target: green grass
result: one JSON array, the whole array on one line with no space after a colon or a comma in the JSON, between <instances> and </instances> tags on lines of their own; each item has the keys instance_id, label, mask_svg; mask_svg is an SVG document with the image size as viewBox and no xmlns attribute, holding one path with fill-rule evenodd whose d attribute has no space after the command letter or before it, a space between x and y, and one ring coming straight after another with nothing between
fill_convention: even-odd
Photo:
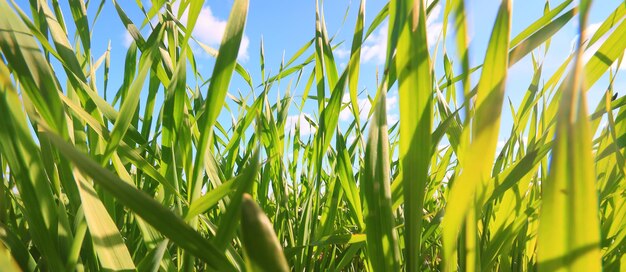
<instances>
[{"instance_id":1,"label":"green grass","mask_svg":"<svg viewBox=\"0 0 626 272\"><path fill-rule=\"evenodd\" d=\"M620 4L593 35L584 34L590 2L566 0L553 7L546 4L544 15L513 37L511 33L512 0L501 0L484 59L478 67L469 66L467 16L463 0L427 1L392 0L380 11L367 10L375 16L370 26L365 24L365 0L360 2L354 27L348 65L341 70L333 57L338 43L328 36L322 4L316 1L315 31L309 40L274 72L265 65L264 47L260 43L261 78L253 78L247 69L258 69L255 64L236 62L250 4L247 0L234 1L220 48L199 43L191 33L205 1L181 1L178 13L168 1L153 1L142 22L132 22L117 2L69 0L70 14L63 14L56 1L30 0L28 14L12 1L0 0L0 257L1 269L28 271L245 271L616 271L626 269L626 220L625 97L614 98L613 81L620 74L610 65L621 61L626 45L626 4ZM110 50L92 53L91 29L103 5L114 5L119 18L134 39L126 54L121 87L110 85ZM359 84L362 44L385 20L389 20L387 57L377 84L368 118L360 119ZM574 19L580 27L577 49L551 74L544 73L542 59L551 49L551 38ZM512 105L505 95L508 68L523 58L531 58L534 74L520 104ZM444 4L444 30L434 50L428 48L426 17L436 4ZM398 123L387 123L386 92L393 86L398 85L400 118ZM599 105L587 105L587 91L603 76L610 82ZM196 44L216 59L211 74L199 73L197 53L189 44ZM502 114L511 114L514 122L503 148L497 148ZM288 132L288 116L295 111L309 114ZM339 113L346 108L355 117L348 125L339 125ZM581 54L597 42L598 50L586 63ZM234 77L250 88L239 93L231 87ZM310 137L301 134L304 126L316 128ZM316 106L316 112L303 112L305 102ZM446 50L444 40L455 41L455 50ZM87 5L97 5L98 13L86 14ZM177 19L182 10L188 10L187 22ZM68 33L68 24L74 24L75 33ZM277 88L284 96L274 100Z\"/></svg>"}]
</instances>

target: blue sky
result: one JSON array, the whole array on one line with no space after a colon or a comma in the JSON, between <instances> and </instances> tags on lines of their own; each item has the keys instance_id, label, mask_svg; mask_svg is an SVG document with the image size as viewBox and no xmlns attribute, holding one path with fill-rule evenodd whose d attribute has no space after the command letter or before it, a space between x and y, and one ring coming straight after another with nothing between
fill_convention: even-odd
<instances>
[{"instance_id":1,"label":"blue sky","mask_svg":"<svg viewBox=\"0 0 626 272\"><path fill-rule=\"evenodd\" d=\"M250 73L256 85L260 82L259 45L263 36L265 50L266 72L276 73L283 57L287 60L304 44L315 35L315 0L269 0L265 1L251 0L244 40L239 60ZM111 42L111 60L110 91L114 91L122 84L123 72L124 60L129 37L111 2L107 1L97 22L93 25L92 52L97 58L106 51L108 43ZM341 72L347 62L359 1L332 0L324 2L324 13L329 35L336 35L334 43L344 42L334 54ZM495 0L467 0L466 4L468 9L471 41L470 48L472 66L482 63L484 54L499 3ZM359 85L361 90L365 90L359 101L366 109L369 105L365 95L375 96L375 69L383 66L387 24L383 23L366 41L362 53L362 70ZM193 34L200 40L217 49L233 0L207 0ZM576 18L553 38L551 48L544 61L544 80L548 77L568 55L577 32ZM530 82L533 70L530 57L526 57L510 69L507 85L507 95L514 105L519 104ZM512 23L512 37L539 18L543 14L544 0L514 1ZM438 78L442 75L441 62L442 44L435 45L435 41L442 27L443 3L433 10L429 19L429 39L432 55L435 51L435 72ZM604 20L621 2L617 0L595 0L590 15L590 29L597 27L597 22ZM134 23L139 24L145 18L134 1L118 0ZM366 6L366 28L387 1L369 0ZM604 78L589 91L590 107L594 107L607 85L608 79ZM209 77L214 61L208 54L197 53L197 61L205 77ZM395 85L388 96L389 120L393 123L397 118L397 93ZM241 78L235 75L229 92L236 96L239 91L245 95L250 92ZM512 121L506 100L503 114L501 139L507 137ZM60 1L71 34L74 30L66 1ZM289 81L284 81L272 91L271 98L285 93ZM305 114L315 116L315 101L310 101L305 107ZM92 22L99 1L93 1L87 12ZM303 82L290 92L296 96L302 95L304 86ZM454 41L449 39L447 50L454 60ZM618 91L626 87L626 82L618 79L615 85ZM299 118L296 108L292 106L291 123ZM228 111L223 111L220 120L225 121L230 120ZM351 119L344 112L340 117L344 125ZM310 65L302 76L305 81L314 66ZM28 0L17 0L20 5L27 11ZM98 71L99 89L102 83L102 71ZM550 2L552 8L558 5L562 0ZM143 0L146 10L150 5L147 0ZM475 73L474 85L480 73ZM206 87L201 90L206 96ZM109 101L113 93L109 93ZM299 97L295 102L300 103Z\"/></svg>"}]
</instances>

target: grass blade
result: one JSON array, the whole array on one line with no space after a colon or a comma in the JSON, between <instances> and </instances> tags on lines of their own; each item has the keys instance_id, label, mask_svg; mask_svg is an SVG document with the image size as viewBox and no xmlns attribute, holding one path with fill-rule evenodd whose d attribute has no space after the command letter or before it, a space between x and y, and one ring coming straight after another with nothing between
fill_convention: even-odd
<instances>
[{"instance_id":1,"label":"grass blade","mask_svg":"<svg viewBox=\"0 0 626 272\"><path fill-rule=\"evenodd\" d=\"M51 132L48 132L44 134L68 160L72 161L76 167L89 176L100 186L115 197L119 201L130 209L172 241L195 256L203 260L216 269L223 271L234 271L235 269L221 252L188 225L180 218L166 208L144 193L123 181L107 170L103 168L91 159L82 154L73 147Z\"/></svg>"},{"instance_id":2,"label":"grass blade","mask_svg":"<svg viewBox=\"0 0 626 272\"><path fill-rule=\"evenodd\" d=\"M274 232L272 224L262 210L252 198L249 194L244 194L241 206L241 224L244 247L251 271L281 271L285 272L290 271L289 266L284 256L282 248Z\"/></svg>"},{"instance_id":3,"label":"grass blade","mask_svg":"<svg viewBox=\"0 0 626 272\"><path fill-rule=\"evenodd\" d=\"M585 33L587 11L590 1L581 1L580 31L575 65L571 74L565 80L566 87L561 98L557 120L556 135L548 179L545 183L538 232L538 245L537 254L539 271L601 271L600 236L595 178L593 163L591 134L584 91L585 82L582 64L582 50Z\"/></svg>"},{"instance_id":4,"label":"grass blade","mask_svg":"<svg viewBox=\"0 0 626 272\"><path fill-rule=\"evenodd\" d=\"M120 271L130 271L135 270L135 265L120 233L103 204L98 197L96 192L90 183L75 169L74 173L77 178L78 186L88 227L102 267L107 270Z\"/></svg>"},{"instance_id":5,"label":"grass blade","mask_svg":"<svg viewBox=\"0 0 626 272\"><path fill-rule=\"evenodd\" d=\"M365 215L367 250L367 254L374 271L400 271L399 260L400 256L395 229L395 222L391 208L390 173L388 158L389 154L389 142L386 121L386 93L381 91L377 102L373 121L370 124L370 128L365 155L365 162L362 175L361 191L365 200Z\"/></svg>"},{"instance_id":6,"label":"grass blade","mask_svg":"<svg viewBox=\"0 0 626 272\"><path fill-rule=\"evenodd\" d=\"M508 63L508 48L511 19L511 0L504 0L500 6L485 58L483 69L477 90L477 97L475 109L475 120L472 141L458 157L464 170L453 184L448 197L449 202L447 203L443 234L444 250L444 257L449 263L447 270L455 270L457 267L449 267L454 263L457 237L474 199L482 199L479 188L488 181L494 159L500 124L500 117L504 94ZM467 220L466 224L475 224L475 222ZM466 126L464 133L468 133L469 127Z\"/></svg>"},{"instance_id":7,"label":"grass blade","mask_svg":"<svg viewBox=\"0 0 626 272\"><path fill-rule=\"evenodd\" d=\"M431 66L427 40L425 1L398 1L396 11L397 25L401 26L396 57L396 62L398 74L398 89L400 101L400 152L401 172L404 189L404 203L405 225L404 240L407 271L420 271L421 255L422 210L430 162L432 119L432 95Z\"/></svg>"}]
</instances>

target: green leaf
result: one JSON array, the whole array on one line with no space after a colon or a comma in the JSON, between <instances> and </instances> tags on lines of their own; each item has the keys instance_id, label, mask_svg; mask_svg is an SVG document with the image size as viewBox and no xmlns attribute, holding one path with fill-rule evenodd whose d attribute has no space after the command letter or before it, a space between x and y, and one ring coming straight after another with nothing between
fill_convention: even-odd
<instances>
[{"instance_id":1,"label":"green leaf","mask_svg":"<svg viewBox=\"0 0 626 272\"><path fill-rule=\"evenodd\" d=\"M249 0L236 0L233 5L222 39L218 55L216 59L212 77L208 90L208 95L203 106L204 112L198 121L198 126L200 134L200 138L197 146L198 154L194 161L194 170L191 178L190 193L192 201L200 196L200 191L202 187L202 175L205 155L208 151L209 143L209 139L215 122L223 106L226 95L231 78L236 65L236 60L239 50L242 38L248 10Z\"/></svg>"},{"instance_id":2,"label":"green leaf","mask_svg":"<svg viewBox=\"0 0 626 272\"><path fill-rule=\"evenodd\" d=\"M137 110L141 91L146 77L154 61L157 60L158 46L158 41L162 39L164 31L160 23L147 42L153 45L145 51L140 60L139 65L139 71L129 87L128 92L123 102L119 112L119 118L116 120L110 135L111 137L107 143L102 163L107 162L111 155L117 148L120 142L126 133Z\"/></svg>"},{"instance_id":3,"label":"green leaf","mask_svg":"<svg viewBox=\"0 0 626 272\"><path fill-rule=\"evenodd\" d=\"M136 269L131 256L117 227L104 206L98 197L98 195L91 184L76 170L74 172L82 201L82 205L89 230L91 236L100 261L103 268L107 270L120 271L131 271Z\"/></svg>"},{"instance_id":4,"label":"green leaf","mask_svg":"<svg viewBox=\"0 0 626 272\"><path fill-rule=\"evenodd\" d=\"M12 271L17 272L22 271L15 261L11 255L10 251L1 243L0 244L0 267L3 267L3 269L7 269L8 271Z\"/></svg>"},{"instance_id":5,"label":"green leaf","mask_svg":"<svg viewBox=\"0 0 626 272\"><path fill-rule=\"evenodd\" d=\"M367 250L367 255L374 271L399 271L400 254L395 229L395 222L391 207L390 174L389 157L389 142L386 121L386 93L382 91L375 105L376 109L371 124L365 154L365 163L362 171L361 190L365 200L365 215Z\"/></svg>"},{"instance_id":6,"label":"green leaf","mask_svg":"<svg viewBox=\"0 0 626 272\"><path fill-rule=\"evenodd\" d=\"M222 271L234 271L235 269L232 265L220 251L183 221L183 220L149 196L143 192L126 183L109 171L103 168L91 159L78 151L73 147L54 134L48 131L44 134L57 148L61 154L62 154L84 173L93 179L95 183L112 195L122 204L127 207L160 232L186 251L201 259L215 269Z\"/></svg>"},{"instance_id":7,"label":"green leaf","mask_svg":"<svg viewBox=\"0 0 626 272\"><path fill-rule=\"evenodd\" d=\"M500 119L507 74L508 60L509 37L511 22L511 0L502 0L488 47L482 72L478 85L474 119L472 127L472 142L462 144L462 151L458 155L463 171L450 189L443 226L444 257L448 264L448 269L453 270L457 268L451 267L455 262L455 254L459 232L473 204L477 199L479 204L482 197L480 187L489 180L497 143L500 124ZM466 126L463 133L469 133L470 126ZM467 220L466 225L477 224L473 221ZM475 233L467 233L466 235L475 235Z\"/></svg>"},{"instance_id":8,"label":"green leaf","mask_svg":"<svg viewBox=\"0 0 626 272\"><path fill-rule=\"evenodd\" d=\"M598 214L598 199L596 191L596 177L593 165L592 146L592 137L587 112L586 98L584 90L586 82L583 71L582 52L586 23L587 11L590 1L581 1L580 32L575 64L571 73L564 79L561 98L556 122L556 135L550 163L549 174L544 186L541 210L539 220L537 257L539 271L601 271L600 232Z\"/></svg>"},{"instance_id":9,"label":"green leaf","mask_svg":"<svg viewBox=\"0 0 626 272\"><path fill-rule=\"evenodd\" d=\"M421 257L422 213L424 197L429 173L431 145L433 85L431 79L431 66L427 39L425 1L398 1L395 15L400 34L396 56L396 63L398 74L398 82L400 122L400 147L399 151L404 198L405 229L404 236L406 266L407 271L420 271Z\"/></svg>"},{"instance_id":10,"label":"green leaf","mask_svg":"<svg viewBox=\"0 0 626 272\"><path fill-rule=\"evenodd\" d=\"M291 271L287 262L284 256L282 248L273 228L272 224L263 211L251 197L250 195L244 193L241 205L241 226L243 243L250 271L273 271L282 272Z\"/></svg>"}]
</instances>

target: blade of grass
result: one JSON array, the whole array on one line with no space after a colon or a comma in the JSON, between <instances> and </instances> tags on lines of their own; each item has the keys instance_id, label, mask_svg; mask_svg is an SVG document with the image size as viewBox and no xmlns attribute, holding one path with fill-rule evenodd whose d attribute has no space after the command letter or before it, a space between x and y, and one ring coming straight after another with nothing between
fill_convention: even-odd
<instances>
[{"instance_id":1,"label":"blade of grass","mask_svg":"<svg viewBox=\"0 0 626 272\"><path fill-rule=\"evenodd\" d=\"M76 170L73 171L76 177L84 211L90 235L93 241L100 261L103 269L118 271L122 271L135 270L135 265L121 235L117 227L104 206L98 197L96 192L91 184Z\"/></svg>"},{"instance_id":2,"label":"blade of grass","mask_svg":"<svg viewBox=\"0 0 626 272\"><path fill-rule=\"evenodd\" d=\"M90 177L100 186L115 197L119 201L183 249L206 262L210 266L221 271L235 271L234 267L219 250L188 225L179 217L170 211L145 193L137 189L118 178L114 174L100 166L90 158L82 154L69 144L64 141L56 135L49 131L44 134L56 147L59 151L79 169Z\"/></svg>"},{"instance_id":3,"label":"blade of grass","mask_svg":"<svg viewBox=\"0 0 626 272\"><path fill-rule=\"evenodd\" d=\"M241 206L241 215L243 243L250 271L273 271L282 272L290 271L288 263L284 256L282 248L273 228L272 224L262 210L252 198L249 194L244 194Z\"/></svg>"},{"instance_id":4,"label":"blade of grass","mask_svg":"<svg viewBox=\"0 0 626 272\"><path fill-rule=\"evenodd\" d=\"M590 127L587 112L586 98L583 91L586 83L583 72L582 51L589 5L591 1L582 0L580 6L579 34L576 59L572 73L563 81L566 85L560 103L557 119L556 136L550 166L549 175L545 185L539 222L537 258L539 271L601 271L600 237L595 177L593 163Z\"/></svg>"},{"instance_id":5,"label":"blade of grass","mask_svg":"<svg viewBox=\"0 0 626 272\"><path fill-rule=\"evenodd\" d=\"M137 75L134 79L129 87L128 92L123 102L119 112L119 118L115 122L103 156L103 163L107 162L111 155L117 148L120 142L126 133L137 110L141 91L148 73L154 61L157 60L158 46L158 42L163 38L164 31L160 24L158 24L155 30L146 43L152 45L142 56L139 63L139 70Z\"/></svg>"},{"instance_id":6,"label":"blade of grass","mask_svg":"<svg viewBox=\"0 0 626 272\"><path fill-rule=\"evenodd\" d=\"M198 153L194 161L195 166L189 187L190 189L190 200L196 200L200 195L200 191L202 187L202 175L205 155L209 146L209 140L213 126L222 108L224 101L236 63L236 59L238 54L242 38L248 10L248 0L236 0L233 5L226 27L218 55L216 59L212 77L208 90L208 96L204 104L204 113L198 121L198 127L201 135L197 147Z\"/></svg>"},{"instance_id":7,"label":"blade of grass","mask_svg":"<svg viewBox=\"0 0 626 272\"><path fill-rule=\"evenodd\" d=\"M481 199L480 190L484 183L488 181L494 159L500 124L500 118L507 74L508 60L508 46L511 21L510 17L511 11L511 1L505 0L501 4L496 19L485 58L483 69L478 85L474 119L475 124L472 133L472 142L461 148L466 148L459 156L463 171L450 190L444 219L443 232L444 258L448 263L447 270L455 270L457 267L450 267L454 262L458 234L475 199ZM473 224L477 223L469 220L464 224ZM469 127L466 125L464 133L468 133Z\"/></svg>"},{"instance_id":8,"label":"blade of grass","mask_svg":"<svg viewBox=\"0 0 626 272\"><path fill-rule=\"evenodd\" d=\"M379 96L379 100L375 103L376 107L373 121L370 125L370 129L365 154L365 162L362 173L361 190L365 200L365 215L367 250L367 255L374 271L399 271L400 254L395 229L395 222L391 207L390 177L389 160L389 144L386 120L386 94L383 90Z\"/></svg>"},{"instance_id":9,"label":"blade of grass","mask_svg":"<svg viewBox=\"0 0 626 272\"><path fill-rule=\"evenodd\" d=\"M15 261L11 255L10 251L1 243L0 244L0 267L4 267L2 268L10 271L14 271L17 272L22 271Z\"/></svg>"},{"instance_id":10,"label":"blade of grass","mask_svg":"<svg viewBox=\"0 0 626 272\"><path fill-rule=\"evenodd\" d=\"M432 105L433 93L432 89L430 57L427 40L425 1L397 1L396 16L397 25L401 27L396 56L396 63L398 74L399 109L400 115L400 152L401 172L404 189L404 205L405 225L404 238L406 267L406 271L420 271L421 253L422 211L431 155Z\"/></svg>"}]
</instances>

